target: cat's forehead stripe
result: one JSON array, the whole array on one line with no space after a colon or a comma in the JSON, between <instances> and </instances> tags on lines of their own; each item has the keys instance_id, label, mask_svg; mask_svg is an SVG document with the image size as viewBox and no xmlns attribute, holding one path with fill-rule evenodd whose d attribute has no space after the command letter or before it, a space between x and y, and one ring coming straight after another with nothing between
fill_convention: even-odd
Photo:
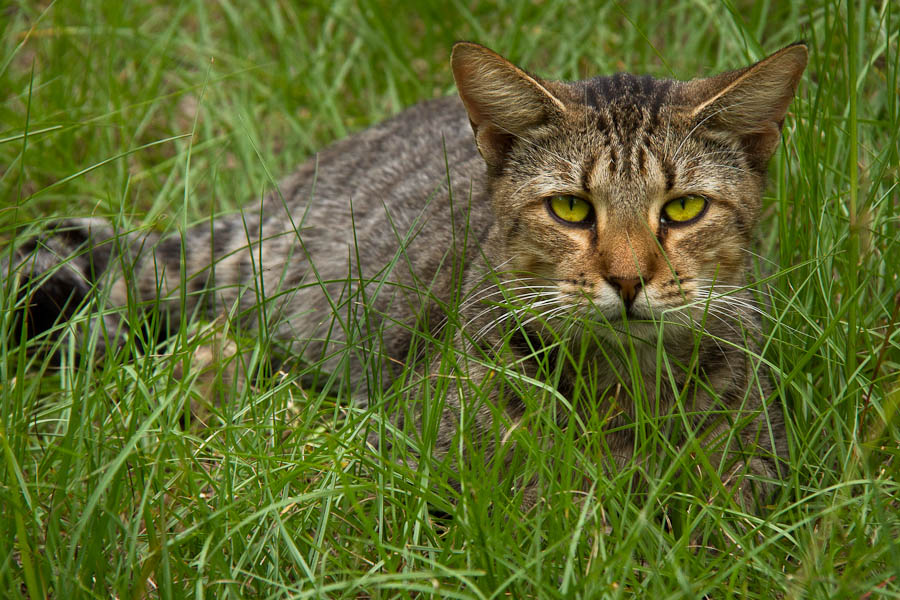
<instances>
[{"instance_id":1,"label":"cat's forehead stripe","mask_svg":"<svg viewBox=\"0 0 900 600\"><path fill-rule=\"evenodd\" d=\"M674 82L670 80L659 80L649 76L637 76L626 73L619 73L613 76L597 77L579 83L583 86L582 95L584 103L602 114L608 111L613 113L618 109L636 109L648 116L651 123L655 125L658 120L659 113L669 97L669 93ZM605 127L605 120L600 124Z\"/></svg>"},{"instance_id":2,"label":"cat's forehead stripe","mask_svg":"<svg viewBox=\"0 0 900 600\"><path fill-rule=\"evenodd\" d=\"M589 156L585 165L583 168L581 180L582 182L582 187L585 192L590 192L592 187L593 173L598 161L596 155Z\"/></svg>"},{"instance_id":3,"label":"cat's forehead stripe","mask_svg":"<svg viewBox=\"0 0 900 600\"><path fill-rule=\"evenodd\" d=\"M674 188L675 182L675 169L672 163L667 159L661 161L662 168L665 178L665 191L670 192Z\"/></svg>"},{"instance_id":4,"label":"cat's forehead stripe","mask_svg":"<svg viewBox=\"0 0 900 600\"><path fill-rule=\"evenodd\" d=\"M625 73L620 73L609 77L598 77L577 83L582 101L595 115L593 125L602 135L599 146L606 150L595 157L593 166L585 180L593 186L610 177L622 177L628 179L647 176L650 157L654 152L651 143L651 136L659 128L660 114L670 98L670 93L674 83L670 80L657 80L650 76L637 76ZM670 169L665 171L667 189L671 189L674 178Z\"/></svg>"},{"instance_id":5,"label":"cat's forehead stripe","mask_svg":"<svg viewBox=\"0 0 900 600\"><path fill-rule=\"evenodd\" d=\"M673 187L675 179L675 168L656 153L649 134L636 134L623 139L616 139L614 143L598 147L596 152L585 163L582 179L585 189L593 190L612 180L626 181L632 184L643 181L655 171L660 171L664 179L667 192Z\"/></svg>"}]
</instances>

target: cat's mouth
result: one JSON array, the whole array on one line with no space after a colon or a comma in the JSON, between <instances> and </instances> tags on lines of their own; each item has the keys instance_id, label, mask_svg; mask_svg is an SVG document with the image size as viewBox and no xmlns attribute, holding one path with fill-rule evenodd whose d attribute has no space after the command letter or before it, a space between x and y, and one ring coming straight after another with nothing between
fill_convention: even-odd
<instances>
[{"instance_id":1,"label":"cat's mouth","mask_svg":"<svg viewBox=\"0 0 900 600\"><path fill-rule=\"evenodd\" d=\"M618 312L614 312L611 314L603 314L606 320L611 324L623 323L627 321L633 320L637 317L629 308Z\"/></svg>"},{"instance_id":2,"label":"cat's mouth","mask_svg":"<svg viewBox=\"0 0 900 600\"><path fill-rule=\"evenodd\" d=\"M627 321L632 321L639 322L647 320L652 317L646 311L634 304L624 306L621 305L611 310L600 311L602 315L611 323L619 323Z\"/></svg>"}]
</instances>

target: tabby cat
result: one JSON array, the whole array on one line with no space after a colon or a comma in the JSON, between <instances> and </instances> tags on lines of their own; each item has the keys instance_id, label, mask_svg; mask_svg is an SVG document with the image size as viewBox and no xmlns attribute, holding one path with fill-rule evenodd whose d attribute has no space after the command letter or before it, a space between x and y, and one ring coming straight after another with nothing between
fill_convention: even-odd
<instances>
[{"instance_id":1,"label":"tabby cat","mask_svg":"<svg viewBox=\"0 0 900 600\"><path fill-rule=\"evenodd\" d=\"M781 407L766 401L770 389L753 358L752 341L761 324L745 278L769 160L780 143L782 123L807 61L807 46L796 43L745 69L685 82L621 74L572 82L551 81L532 76L483 46L462 41L453 47L451 62L460 97L424 102L383 123L330 146L289 176L262 202L168 238L145 232L119 235L101 219L70 219L55 231L22 245L4 269L29 296L27 322L34 333L86 300L115 308L137 299L177 320L183 311L245 316L249 324L261 323L297 357L347 372L362 396L389 385L419 356L410 393L421 402L405 422L420 427L434 376L448 361L422 350L422 338L451 339L457 368L446 378L433 456L444 456L462 430L468 443L496 444L527 412L515 382L540 382L552 370L555 393L572 401L573 410L609 415L605 441L612 469L633 459L635 411L627 390L642 388L663 414L687 399L697 433L737 500L746 503L782 477L786 443ZM118 312L105 310L103 320L112 339L124 330ZM662 356L667 364L662 386L656 383ZM585 372L593 374L589 391L577 380Z\"/></svg>"}]
</instances>

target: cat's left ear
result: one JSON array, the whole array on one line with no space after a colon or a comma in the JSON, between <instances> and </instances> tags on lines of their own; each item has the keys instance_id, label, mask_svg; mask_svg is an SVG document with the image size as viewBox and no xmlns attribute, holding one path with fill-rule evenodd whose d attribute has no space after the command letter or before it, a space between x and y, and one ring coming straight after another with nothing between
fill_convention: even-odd
<instances>
[{"instance_id":1,"label":"cat's left ear","mask_svg":"<svg viewBox=\"0 0 900 600\"><path fill-rule=\"evenodd\" d=\"M786 47L759 62L744 69L726 73L710 78L690 81L684 86L687 97L695 102L691 110L691 116L697 125L739 136L755 167L762 171L780 142L782 124L808 60L808 49L805 43L799 42Z\"/></svg>"},{"instance_id":2,"label":"cat's left ear","mask_svg":"<svg viewBox=\"0 0 900 600\"><path fill-rule=\"evenodd\" d=\"M451 66L460 97L469 115L479 152L490 167L498 168L502 163L513 140L526 134L566 110L564 105L547 87L545 83L527 73L486 47L471 42L458 42L452 47Z\"/></svg>"}]
</instances>

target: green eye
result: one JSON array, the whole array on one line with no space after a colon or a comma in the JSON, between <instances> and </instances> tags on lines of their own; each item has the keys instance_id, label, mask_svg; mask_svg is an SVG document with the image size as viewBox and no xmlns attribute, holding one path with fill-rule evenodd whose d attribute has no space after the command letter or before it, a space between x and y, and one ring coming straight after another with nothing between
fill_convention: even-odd
<instances>
[{"instance_id":1,"label":"green eye","mask_svg":"<svg viewBox=\"0 0 900 600\"><path fill-rule=\"evenodd\" d=\"M552 197L548 200L548 205L551 212L557 217L563 221L574 224L583 223L588 219L592 212L591 205L586 201L571 195L560 195Z\"/></svg>"},{"instance_id":2,"label":"green eye","mask_svg":"<svg viewBox=\"0 0 900 600\"><path fill-rule=\"evenodd\" d=\"M697 218L703 212L707 205L707 200L701 196L693 195L675 199L666 203L662 209L663 215L663 219L671 223L685 223Z\"/></svg>"}]
</instances>

